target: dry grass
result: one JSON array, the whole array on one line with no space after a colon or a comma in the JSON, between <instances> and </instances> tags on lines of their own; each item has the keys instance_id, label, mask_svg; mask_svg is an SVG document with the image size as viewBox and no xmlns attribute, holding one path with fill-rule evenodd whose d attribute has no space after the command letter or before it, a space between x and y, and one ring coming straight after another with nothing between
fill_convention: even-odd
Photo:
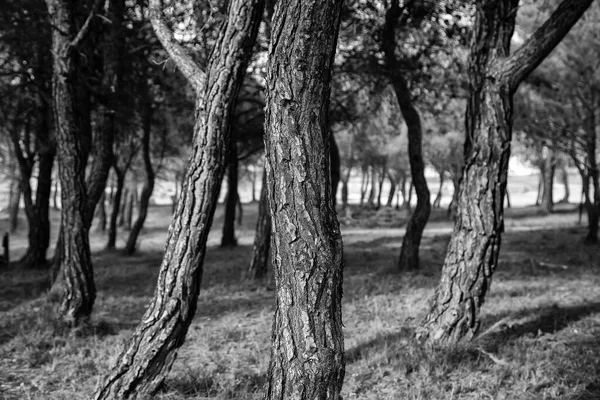
<instances>
[{"instance_id":1,"label":"dry grass","mask_svg":"<svg viewBox=\"0 0 600 400\"><path fill-rule=\"evenodd\" d=\"M600 399L600 248L582 244L583 229L573 225L577 217L571 212L550 217L531 216L531 211L515 211L506 224L501 260L483 314L482 336L473 342L451 349L425 350L412 341L413 331L424 313L442 263L450 225L439 218L423 241L423 269L417 273L399 274L394 267L403 231L393 225L380 224L386 229L362 228L359 220L343 231L346 248L344 315L347 368L343 396L350 399ZM45 300L45 275L39 272L8 270L0 273L0 399L87 399L118 355L122 345L136 325L152 295L161 253L155 250L166 233L167 209L156 209L142 244L142 254L131 257L100 251L94 252L98 297L91 326L68 332L54 323L53 305ZM234 249L209 248L197 315L163 390L157 395L157 399L259 399L263 391L270 348L269 338L274 302L274 287L250 285L239 281L248 263L255 210L248 208L246 221L240 232L242 246ZM214 233L211 244L218 241L219 232ZM214 226L221 228L219 217ZM96 243L101 236L93 234Z\"/></svg>"}]
</instances>

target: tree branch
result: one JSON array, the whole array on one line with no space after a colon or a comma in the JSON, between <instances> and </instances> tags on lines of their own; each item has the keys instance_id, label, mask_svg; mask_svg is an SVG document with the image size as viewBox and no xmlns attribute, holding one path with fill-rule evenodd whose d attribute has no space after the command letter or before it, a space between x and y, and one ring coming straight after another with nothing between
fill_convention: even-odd
<instances>
[{"instance_id":1,"label":"tree branch","mask_svg":"<svg viewBox=\"0 0 600 400\"><path fill-rule=\"evenodd\" d=\"M92 9L86 20L79 31L76 35L74 39L71 41L70 46L76 48L85 38L89 32L90 28L91 22L93 18L99 10L101 5L103 4L105 0L96 0Z\"/></svg>"},{"instance_id":2,"label":"tree branch","mask_svg":"<svg viewBox=\"0 0 600 400\"><path fill-rule=\"evenodd\" d=\"M193 87L196 93L200 93L203 88L205 80L205 74L195 61L191 58L184 48L174 39L172 32L162 18L162 0L150 0L149 5L149 10L150 20L157 37L166 51L176 64L178 68L183 74Z\"/></svg>"},{"instance_id":3,"label":"tree branch","mask_svg":"<svg viewBox=\"0 0 600 400\"><path fill-rule=\"evenodd\" d=\"M558 44L583 14L594 0L564 0L543 25L535 31L525 43L502 63L500 70L500 75L508 79L511 88L515 91L518 86L545 58Z\"/></svg>"}]
</instances>

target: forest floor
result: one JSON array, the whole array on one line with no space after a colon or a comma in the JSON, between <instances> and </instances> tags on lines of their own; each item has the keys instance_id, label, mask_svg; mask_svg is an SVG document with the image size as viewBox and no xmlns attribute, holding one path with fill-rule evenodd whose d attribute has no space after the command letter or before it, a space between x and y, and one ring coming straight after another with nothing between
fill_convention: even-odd
<instances>
[{"instance_id":1,"label":"forest floor","mask_svg":"<svg viewBox=\"0 0 600 400\"><path fill-rule=\"evenodd\" d=\"M422 241L422 268L419 272L399 273L396 266L406 213L385 209L378 212L355 209L352 216L341 215L345 252L343 318L345 327L346 369L343 399L600 399L600 246L584 245L585 228L578 224L573 204L548 217L539 214L536 208L508 209L498 270L482 313L481 335L471 342L449 349L424 350L412 340L415 329L425 312L439 273L452 226L441 209L434 215ZM153 207L141 240L140 252L133 256L104 251L105 235L92 230L91 238L98 295L91 326L69 332L54 322L54 304L46 299L46 272L22 270L16 266L0 271L0 399L88 399L118 355L123 344L141 318L153 293L170 215L170 207ZM270 334L275 298L273 279L259 285L242 281L250 257L257 204L247 204L243 224L238 227L239 246L231 249L218 247L222 217L219 209L209 243L197 314L171 372L157 399L259 399L263 392L270 351ZM22 227L13 238L14 258L24 251L26 230ZM118 244L126 240L124 232Z\"/></svg>"}]
</instances>

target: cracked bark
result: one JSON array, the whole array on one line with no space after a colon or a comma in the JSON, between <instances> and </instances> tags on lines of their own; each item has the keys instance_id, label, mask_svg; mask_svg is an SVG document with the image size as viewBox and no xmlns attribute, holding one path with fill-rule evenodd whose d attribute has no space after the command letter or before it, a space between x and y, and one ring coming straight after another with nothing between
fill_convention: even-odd
<instances>
[{"instance_id":1,"label":"cracked bark","mask_svg":"<svg viewBox=\"0 0 600 400\"><path fill-rule=\"evenodd\" d=\"M339 24L342 1L319 1L279 0L275 9L267 74L266 145L267 162L266 166L270 213L272 218L272 261L277 287L277 303L272 332L271 358L268 373L267 399L339 399L344 375L344 354L341 315L342 275L342 241L332 199L330 169L330 135L328 116L331 71Z\"/></svg>"},{"instance_id":2,"label":"cracked bark","mask_svg":"<svg viewBox=\"0 0 600 400\"><path fill-rule=\"evenodd\" d=\"M468 67L470 91L466 115L465 165L458 195L458 206L453 233L447 252L440 282L437 287L428 313L417 332L417 337L431 344L454 344L461 340L473 338L480 324L479 312L491 283L492 275L497 265L503 227L503 210L512 132L513 106L512 97L521 81L540 63L559 42L593 1L565 0L545 23L513 54L509 55L510 42L514 29L518 0L486 0L477 3L475 24L470 46L471 50Z\"/></svg>"},{"instance_id":3,"label":"cracked bark","mask_svg":"<svg viewBox=\"0 0 600 400\"><path fill-rule=\"evenodd\" d=\"M95 399L111 399L144 398L158 389L169 371L196 311L197 300L201 283L207 236L212 222L225 167L231 117L246 67L251 55L264 5L262 0L231 0L228 9L228 17L222 25L209 61L205 77L189 76L190 82L199 90L195 107L195 123L192 153L174 217L169 229L165 253L160 270L155 294L141 322L127 343L116 363L95 395ZM150 4L150 13L153 26L159 38L179 67L185 54L180 47L175 52L168 50L176 44L169 41L171 37L163 31L164 23L160 18L161 1L153 0ZM195 65L184 62L185 71L195 71ZM202 77L202 88L196 86Z\"/></svg>"}]
</instances>

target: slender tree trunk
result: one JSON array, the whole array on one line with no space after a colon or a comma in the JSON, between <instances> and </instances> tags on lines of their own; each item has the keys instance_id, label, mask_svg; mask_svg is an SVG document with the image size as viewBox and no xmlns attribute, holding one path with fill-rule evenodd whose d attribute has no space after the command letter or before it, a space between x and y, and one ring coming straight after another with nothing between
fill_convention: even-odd
<instances>
[{"instance_id":1,"label":"slender tree trunk","mask_svg":"<svg viewBox=\"0 0 600 400\"><path fill-rule=\"evenodd\" d=\"M586 193L586 205L588 216L588 234L586 237L586 242L591 243L598 243L598 224L600 209L600 189L598 165L596 160L597 146L596 121L596 110L593 109L589 111L586 127L586 145L588 170L586 184L583 191ZM593 196L589 196L590 186L590 182L593 190ZM591 105L595 103L592 97Z\"/></svg>"},{"instance_id":2,"label":"slender tree trunk","mask_svg":"<svg viewBox=\"0 0 600 400\"><path fill-rule=\"evenodd\" d=\"M123 193L122 198L120 203L120 207L118 213L119 218L117 224L120 228L121 227L125 224L127 209L129 204L130 196L130 189L126 187L123 188Z\"/></svg>"},{"instance_id":3,"label":"slender tree trunk","mask_svg":"<svg viewBox=\"0 0 600 400\"><path fill-rule=\"evenodd\" d=\"M372 165L371 167L370 165L370 181L371 185L367 202L370 207L375 207L375 201L377 194L377 187L376 182L378 181L376 168Z\"/></svg>"},{"instance_id":4,"label":"slender tree trunk","mask_svg":"<svg viewBox=\"0 0 600 400\"><path fill-rule=\"evenodd\" d=\"M341 160L338 146L334 136L332 132L330 134L330 174L332 190L332 197L334 206L334 210L337 203L337 191L340 180L341 174Z\"/></svg>"},{"instance_id":5,"label":"slender tree trunk","mask_svg":"<svg viewBox=\"0 0 600 400\"><path fill-rule=\"evenodd\" d=\"M106 210L106 198L105 193L103 193L98 203L97 218L98 218L97 229L98 232L105 232L106 230L107 221Z\"/></svg>"},{"instance_id":6,"label":"slender tree trunk","mask_svg":"<svg viewBox=\"0 0 600 400\"><path fill-rule=\"evenodd\" d=\"M435 208L439 208L440 206L442 195L444 181L445 177L445 173L442 171L439 175L440 182L437 194L433 203L433 207Z\"/></svg>"},{"instance_id":7,"label":"slender tree trunk","mask_svg":"<svg viewBox=\"0 0 600 400\"><path fill-rule=\"evenodd\" d=\"M125 208L124 227L125 231L130 231L132 226L134 207L138 203L137 187L134 185L129 191L127 200Z\"/></svg>"},{"instance_id":8,"label":"slender tree trunk","mask_svg":"<svg viewBox=\"0 0 600 400\"><path fill-rule=\"evenodd\" d=\"M116 181L116 190L114 195L113 206L111 211L111 215L109 223L108 241L106 247L106 248L110 250L114 250L116 246L117 226L118 218L120 213L123 194L124 189L125 175L125 170L120 168L115 164L113 164L113 170L115 171Z\"/></svg>"},{"instance_id":9,"label":"slender tree trunk","mask_svg":"<svg viewBox=\"0 0 600 400\"><path fill-rule=\"evenodd\" d=\"M417 205L408 222L399 257L398 267L402 270L414 270L419 268L419 248L423 232L429 218L431 208L429 191L424 173L425 169L422 147L422 130L420 116L411 99L411 94L395 54L396 46L395 34L397 23L402 12L398 0L392 0L385 16L385 23L382 34L382 46L385 56L387 74L392 85L408 130L408 149L412 180L417 194Z\"/></svg>"},{"instance_id":10,"label":"slender tree trunk","mask_svg":"<svg viewBox=\"0 0 600 400\"><path fill-rule=\"evenodd\" d=\"M506 202L506 206L507 208L511 208L511 203L510 196L508 188L508 186L507 184L505 196Z\"/></svg>"},{"instance_id":11,"label":"slender tree trunk","mask_svg":"<svg viewBox=\"0 0 600 400\"><path fill-rule=\"evenodd\" d=\"M9 199L9 229L10 233L14 233L18 229L19 223L19 219L18 219L20 200L22 196L20 181L20 178L12 178L10 186Z\"/></svg>"},{"instance_id":12,"label":"slender tree trunk","mask_svg":"<svg viewBox=\"0 0 600 400\"><path fill-rule=\"evenodd\" d=\"M503 224L503 206L508 170L513 112L512 96L524 78L549 54L589 5L591 1L565 0L545 23L513 54L509 54L519 0L483 0L476 3L476 17L470 46L471 52L468 65L470 94L467 105L466 120L465 165L459 191L458 210L452 237L448 246L441 279L431 303L431 307L418 332L418 337L432 344L454 343L474 337L480 324L479 312L491 283L492 275L497 265Z\"/></svg>"},{"instance_id":13,"label":"slender tree trunk","mask_svg":"<svg viewBox=\"0 0 600 400\"><path fill-rule=\"evenodd\" d=\"M382 164L378 182L378 188L377 201L376 208L378 211L381 207L381 199L383 190L383 186L385 179L387 175L387 160L385 160Z\"/></svg>"},{"instance_id":14,"label":"slender tree trunk","mask_svg":"<svg viewBox=\"0 0 600 400\"><path fill-rule=\"evenodd\" d=\"M555 162L554 151L548 147L546 156L544 160L543 188L540 205L541 211L547 214L552 212L553 207L554 203L553 198L553 185L555 170Z\"/></svg>"},{"instance_id":15,"label":"slender tree trunk","mask_svg":"<svg viewBox=\"0 0 600 400\"><path fill-rule=\"evenodd\" d=\"M344 355L341 314L342 276L342 240L332 200L329 172L329 125L327 116L330 91L329 87L341 10L342 1L318 1L280 0L276 5L273 28L273 38L268 65L266 123L267 172L273 233L273 264L277 286L277 304L272 333L271 361L268 370L268 386L266 399L339 399L344 375Z\"/></svg>"},{"instance_id":16,"label":"slender tree trunk","mask_svg":"<svg viewBox=\"0 0 600 400\"><path fill-rule=\"evenodd\" d=\"M269 209L267 191L267 176L266 171L263 171L263 176L257 223L255 233L253 249L251 260L247 275L249 279L259 280L267 277L271 244L271 219Z\"/></svg>"},{"instance_id":17,"label":"slender tree trunk","mask_svg":"<svg viewBox=\"0 0 600 400\"><path fill-rule=\"evenodd\" d=\"M540 167L540 173L538 183L538 189L536 199L535 206L539 206L541 203L542 198L544 189L545 174L545 170L543 166L541 169Z\"/></svg>"},{"instance_id":18,"label":"slender tree trunk","mask_svg":"<svg viewBox=\"0 0 600 400\"><path fill-rule=\"evenodd\" d=\"M563 197L560 201L560 203L564 203L567 204L569 203L570 193L569 181L567 168L564 165L561 169L560 174L560 178L563 185L564 189L565 192Z\"/></svg>"},{"instance_id":19,"label":"slender tree trunk","mask_svg":"<svg viewBox=\"0 0 600 400\"><path fill-rule=\"evenodd\" d=\"M232 247L237 246L237 240L235 236L235 226L236 206L238 202L238 165L237 144L232 136L230 146L230 150L228 166L227 183L228 184L224 210L224 217L221 244L222 247Z\"/></svg>"},{"instance_id":20,"label":"slender tree trunk","mask_svg":"<svg viewBox=\"0 0 600 400\"><path fill-rule=\"evenodd\" d=\"M77 123L78 108L75 84L77 73L74 59L77 46L86 32L84 26L82 31L76 32L74 28L74 3L66 0L46 0L52 26L52 52L54 59L53 64L52 95L59 173L61 184L61 225L62 247L59 251L63 293L58 316L69 325L76 325L83 319L87 319L91 313L96 294L86 220L87 193L85 183L85 172L86 160L83 147L80 128Z\"/></svg>"},{"instance_id":21,"label":"slender tree trunk","mask_svg":"<svg viewBox=\"0 0 600 400\"><path fill-rule=\"evenodd\" d=\"M369 172L368 167L363 166L361 169L362 176L361 177L361 189L360 206L363 206L368 187L369 183Z\"/></svg>"},{"instance_id":22,"label":"slender tree trunk","mask_svg":"<svg viewBox=\"0 0 600 400\"><path fill-rule=\"evenodd\" d=\"M136 252L138 237L144 225L145 220L147 216L150 199L153 192L155 181L155 176L150 155L150 140L152 125L152 116L153 112L152 101L149 97L145 103L146 110L144 114L142 144L142 155L146 177L146 179L141 193L138 216L130 232L125 248L125 252L130 255Z\"/></svg>"},{"instance_id":23,"label":"slender tree trunk","mask_svg":"<svg viewBox=\"0 0 600 400\"><path fill-rule=\"evenodd\" d=\"M584 206L588 217L588 232L585 238L586 243L596 244L599 240L598 233L599 215L598 211L593 202L589 193L590 189L590 178L588 174L582 171L581 175L582 177L582 191L584 199L583 203L580 207L581 211L583 211ZM581 220L581 216L582 212L580 211L580 222Z\"/></svg>"},{"instance_id":24,"label":"slender tree trunk","mask_svg":"<svg viewBox=\"0 0 600 400\"><path fill-rule=\"evenodd\" d=\"M196 310L208 234L211 226L227 159L231 118L237 96L254 44L264 5L263 1L231 0L228 5L227 17L221 25L217 40L211 53L205 76L181 48L170 41L172 36L161 17L161 1L151 0L150 7L151 22L160 40L180 69L198 92L195 110L196 119L192 151L183 187L174 217L169 229L166 248L154 296L141 322L126 345L117 362L95 395L95 399L124 399L137 396L141 397L154 392L160 387L176 356L176 351L182 344Z\"/></svg>"},{"instance_id":25,"label":"slender tree trunk","mask_svg":"<svg viewBox=\"0 0 600 400\"><path fill-rule=\"evenodd\" d=\"M390 190L388 196L388 198L386 204L387 207L392 207L392 205L396 191L396 183L394 178L388 171L387 177L389 178L390 184Z\"/></svg>"}]
</instances>

